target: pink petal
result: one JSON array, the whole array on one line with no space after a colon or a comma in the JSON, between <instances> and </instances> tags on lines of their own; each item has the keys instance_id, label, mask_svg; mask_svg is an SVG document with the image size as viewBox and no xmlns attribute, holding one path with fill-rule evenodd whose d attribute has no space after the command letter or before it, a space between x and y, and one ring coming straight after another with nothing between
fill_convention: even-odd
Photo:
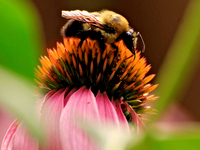
<instances>
[{"instance_id":1,"label":"pink petal","mask_svg":"<svg viewBox=\"0 0 200 150\"><path fill-rule=\"evenodd\" d=\"M5 111L3 107L0 105L0 124L1 122L0 127L0 145L1 143L3 140L3 139L5 136L8 129L11 125L15 119L12 119L14 118L10 115L9 114L9 113Z\"/></svg>"},{"instance_id":2,"label":"pink petal","mask_svg":"<svg viewBox=\"0 0 200 150\"><path fill-rule=\"evenodd\" d=\"M112 103L115 109L120 123L123 127L125 129L128 131L129 131L129 125L127 120L122 110L121 105L121 101L117 100L116 101L112 101Z\"/></svg>"},{"instance_id":3,"label":"pink petal","mask_svg":"<svg viewBox=\"0 0 200 150\"><path fill-rule=\"evenodd\" d=\"M48 93L38 102L36 107L36 111L39 115L40 117L40 113L43 105L46 101L47 100L56 92L56 90L52 90Z\"/></svg>"},{"instance_id":4,"label":"pink petal","mask_svg":"<svg viewBox=\"0 0 200 150\"><path fill-rule=\"evenodd\" d=\"M137 133L141 133L140 132L145 129L145 125L144 124L140 118L134 110L130 105L127 104L129 103L124 102L124 103L126 106L128 111L131 115L133 121L136 127Z\"/></svg>"},{"instance_id":5,"label":"pink petal","mask_svg":"<svg viewBox=\"0 0 200 150\"><path fill-rule=\"evenodd\" d=\"M101 122L105 124L109 124L111 123L115 125L119 126L119 122L118 117L116 111L108 97L106 93L105 92L103 93L98 92L97 97L96 95L96 100L99 111Z\"/></svg>"},{"instance_id":6,"label":"pink petal","mask_svg":"<svg viewBox=\"0 0 200 150\"><path fill-rule=\"evenodd\" d=\"M16 150L38 150L38 143L35 141L37 140L32 137L31 136L28 131L22 123L20 123L12 139L12 143L9 148L9 149Z\"/></svg>"},{"instance_id":7,"label":"pink petal","mask_svg":"<svg viewBox=\"0 0 200 150\"><path fill-rule=\"evenodd\" d=\"M71 96L68 101L61 115L60 122L60 130L61 140L63 147L63 149L72 150L94 150L98 149L94 142L92 140L89 136L87 132L83 131L80 126L80 122L82 121L86 122L95 121L98 125L99 121L99 115L98 108L96 102L96 100L93 94L90 89L86 89L85 87L82 87ZM81 121L78 121L78 117L79 119L81 116Z\"/></svg>"},{"instance_id":8,"label":"pink petal","mask_svg":"<svg viewBox=\"0 0 200 150\"><path fill-rule=\"evenodd\" d=\"M61 113L64 107L64 98L65 94L68 89L65 90L61 89L58 91L46 101L43 105L41 113L41 124L44 129L46 134L47 134L46 141L47 139L47 143L44 144L41 149L56 150L61 150L62 148L60 140L59 125L59 121Z\"/></svg>"},{"instance_id":9,"label":"pink petal","mask_svg":"<svg viewBox=\"0 0 200 150\"><path fill-rule=\"evenodd\" d=\"M65 107L68 101L71 96L77 89L75 88L71 90L67 95L64 100L64 107Z\"/></svg>"},{"instance_id":10,"label":"pink petal","mask_svg":"<svg viewBox=\"0 0 200 150\"><path fill-rule=\"evenodd\" d=\"M8 150L9 145L11 144L11 139L12 141L13 136L15 133L18 127L18 122L16 119L10 126L3 140L1 150Z\"/></svg>"}]
</instances>

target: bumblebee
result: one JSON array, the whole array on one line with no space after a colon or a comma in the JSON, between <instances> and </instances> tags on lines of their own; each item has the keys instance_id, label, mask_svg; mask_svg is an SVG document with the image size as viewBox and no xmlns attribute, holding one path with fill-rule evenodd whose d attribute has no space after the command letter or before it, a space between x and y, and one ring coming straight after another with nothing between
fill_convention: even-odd
<instances>
[{"instance_id":1,"label":"bumblebee","mask_svg":"<svg viewBox=\"0 0 200 150\"><path fill-rule=\"evenodd\" d=\"M81 40L79 44L79 46L81 46L84 40L89 37L94 40L96 40L99 42L99 46L103 51L106 47L105 43L111 44L114 48L117 48L114 43L120 40L123 40L128 49L135 55L135 49L137 45L137 41L139 36L143 44L143 48L142 51L146 50L145 49L145 45L142 37L140 33L135 31L130 27L128 22L126 18L121 15L109 10L103 10L99 12L92 12L90 13L86 11L75 10L73 11L62 11L62 17L67 18L65 19L70 19L63 27L61 30L61 33L63 37L73 37L71 36L79 37Z\"/></svg>"}]
</instances>

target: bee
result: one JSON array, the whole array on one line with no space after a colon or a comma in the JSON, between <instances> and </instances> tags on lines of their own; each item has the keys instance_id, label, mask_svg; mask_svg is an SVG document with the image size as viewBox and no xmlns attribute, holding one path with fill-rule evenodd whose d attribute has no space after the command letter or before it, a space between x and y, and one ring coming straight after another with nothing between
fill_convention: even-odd
<instances>
[{"instance_id":1,"label":"bee","mask_svg":"<svg viewBox=\"0 0 200 150\"><path fill-rule=\"evenodd\" d=\"M109 10L103 10L99 12L91 12L91 13L87 11L73 10L75 11L62 11L62 17L67 18L65 19L70 19L63 27L61 30L61 33L63 37L73 37L71 36L79 37L81 40L79 44L79 46L81 46L84 40L89 37L94 40L98 40L100 49L104 50L106 46L105 43L112 44L113 48L117 48L114 42L116 42L122 39L124 43L131 52L135 55L135 51L137 44L138 36L141 40L143 45L143 47L142 51L144 52L145 48L144 40L139 32L134 31L134 29L129 26L129 23L126 18L121 15Z\"/></svg>"}]
</instances>

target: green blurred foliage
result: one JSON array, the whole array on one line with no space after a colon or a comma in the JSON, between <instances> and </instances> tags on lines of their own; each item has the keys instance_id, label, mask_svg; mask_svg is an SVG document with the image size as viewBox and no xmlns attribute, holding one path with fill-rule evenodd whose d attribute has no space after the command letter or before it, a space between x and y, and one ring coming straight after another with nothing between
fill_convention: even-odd
<instances>
[{"instance_id":1,"label":"green blurred foliage","mask_svg":"<svg viewBox=\"0 0 200 150\"><path fill-rule=\"evenodd\" d=\"M192 150L196 150L200 149L200 143L199 145L200 139L200 125L198 124L193 124L191 123L186 125L187 127L188 128L183 130L175 129L172 131L161 131L155 128L150 128L145 135L141 135L144 137L140 137L140 140L135 144L131 144L131 142L129 143L129 147L127 147L127 150L136 150L134 149L141 150L184 150L188 150L188 149Z\"/></svg>"},{"instance_id":2,"label":"green blurred foliage","mask_svg":"<svg viewBox=\"0 0 200 150\"><path fill-rule=\"evenodd\" d=\"M2 105L14 114L19 120L23 120L24 123L35 136L40 137L41 132L38 131L38 127L36 119L35 107L36 103L36 98L34 95L33 85L34 81L34 69L38 63L39 53L43 48L43 35L41 32L40 19L33 4L29 1L21 0L0 0L0 34L1 32L0 41L0 104Z\"/></svg>"},{"instance_id":3,"label":"green blurred foliage","mask_svg":"<svg viewBox=\"0 0 200 150\"><path fill-rule=\"evenodd\" d=\"M40 24L40 20L35 9L33 4L28 1L20 0L0 0L0 34L1 32L0 41L0 64L20 74L25 77L27 77L33 81L34 75L34 69L38 63L39 53L43 48L42 43L43 45L43 36L41 32Z\"/></svg>"}]
</instances>

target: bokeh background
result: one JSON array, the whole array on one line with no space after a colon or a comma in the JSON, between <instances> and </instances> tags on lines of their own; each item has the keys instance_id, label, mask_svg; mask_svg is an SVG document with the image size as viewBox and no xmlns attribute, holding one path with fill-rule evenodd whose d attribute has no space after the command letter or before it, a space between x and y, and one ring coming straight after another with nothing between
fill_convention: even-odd
<instances>
[{"instance_id":1,"label":"bokeh background","mask_svg":"<svg viewBox=\"0 0 200 150\"><path fill-rule=\"evenodd\" d=\"M141 33L145 42L146 47L146 51L142 55L147 58L147 63L152 64L152 68L148 74L157 74L175 34L180 24L184 20L183 15L186 7L190 0L153 0L149 1L133 0L64 0L32 0L32 3L37 9L41 19L43 32L40 35L44 34L45 40L45 47L44 51L41 51L41 55L46 54L46 48L51 48L56 47L56 42L62 42L62 38L60 34L60 28L66 23L65 19L61 17L61 10L73 10L77 9L91 11L99 11L103 9L107 9L112 10L126 17L133 28ZM186 88L179 98L177 99L178 101L169 104L165 111L160 120L168 122L200 121L200 75L200 60L198 66L195 70L191 77L189 84L186 85ZM0 130L3 133L0 133L0 143L2 139L2 136L14 118L6 116L7 112L1 110L0 115L7 117L2 118L1 122L6 122L1 128L5 128L5 130ZM138 49L141 49L142 47L141 43L138 43ZM160 97L159 101L163 101Z\"/></svg>"}]
</instances>

